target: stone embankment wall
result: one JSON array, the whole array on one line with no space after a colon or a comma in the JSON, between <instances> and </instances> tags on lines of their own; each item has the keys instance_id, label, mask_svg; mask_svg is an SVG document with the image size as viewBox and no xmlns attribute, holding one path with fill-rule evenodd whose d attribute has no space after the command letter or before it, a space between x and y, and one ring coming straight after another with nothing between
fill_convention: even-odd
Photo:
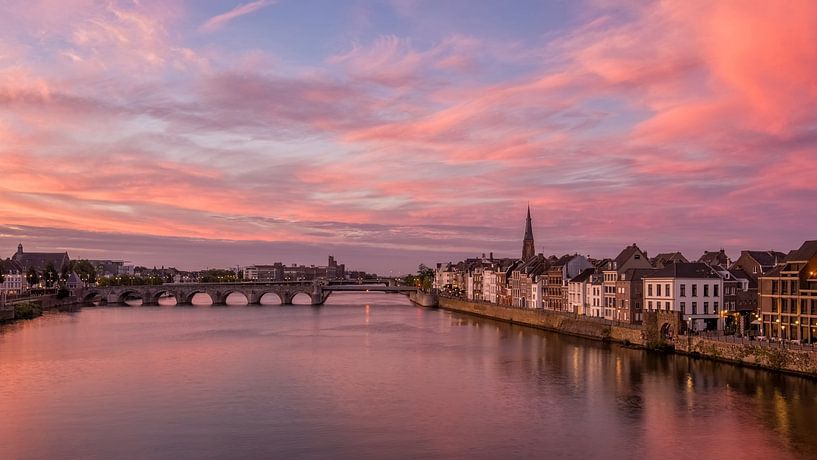
<instances>
[{"instance_id":1,"label":"stone embankment wall","mask_svg":"<svg viewBox=\"0 0 817 460\"><path fill-rule=\"evenodd\" d=\"M414 303L421 306L426 307L435 307L438 305L437 296L435 295L418 291L409 293L409 299Z\"/></svg>"},{"instance_id":2,"label":"stone embankment wall","mask_svg":"<svg viewBox=\"0 0 817 460\"><path fill-rule=\"evenodd\" d=\"M13 320L14 318L14 310L13 306L9 305L10 306L4 306L0 307L0 322L5 321Z\"/></svg>"},{"instance_id":3,"label":"stone embankment wall","mask_svg":"<svg viewBox=\"0 0 817 460\"><path fill-rule=\"evenodd\" d=\"M640 327L623 324L619 325L593 319L578 317L572 314L541 310L512 308L488 303L471 302L455 299L439 297L439 306L444 309L472 314L492 319L506 321L518 324L588 338L600 340L607 340L638 345L643 345L643 335Z\"/></svg>"},{"instance_id":4,"label":"stone embankment wall","mask_svg":"<svg viewBox=\"0 0 817 460\"><path fill-rule=\"evenodd\" d=\"M817 376L817 352L805 349L801 349L795 345L775 343L758 343L752 344L727 342L697 337L690 337L682 336L675 341L675 350L682 353L735 363L812 376Z\"/></svg>"}]
</instances>

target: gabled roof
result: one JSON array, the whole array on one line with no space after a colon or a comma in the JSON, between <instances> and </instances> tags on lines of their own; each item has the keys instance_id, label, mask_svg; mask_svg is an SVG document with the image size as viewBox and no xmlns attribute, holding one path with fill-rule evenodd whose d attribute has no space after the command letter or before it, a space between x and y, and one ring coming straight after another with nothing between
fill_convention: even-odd
<instances>
[{"instance_id":1,"label":"gabled roof","mask_svg":"<svg viewBox=\"0 0 817 460\"><path fill-rule=\"evenodd\" d=\"M798 249L791 252L789 254L786 258L786 262L801 261L807 261L811 259L817 255L817 240L811 240L809 241L805 241L802 246Z\"/></svg>"},{"instance_id":2,"label":"gabled roof","mask_svg":"<svg viewBox=\"0 0 817 460\"><path fill-rule=\"evenodd\" d=\"M9 259L3 260L0 259L0 273L6 274L18 272L16 273L24 273L25 271L23 266L17 262L13 260Z\"/></svg>"},{"instance_id":3,"label":"gabled roof","mask_svg":"<svg viewBox=\"0 0 817 460\"><path fill-rule=\"evenodd\" d=\"M661 268L669 263L676 263L681 262L685 263L690 262L683 255L681 252L675 251L677 252L665 253L661 253L655 256L652 260L653 265L659 268Z\"/></svg>"},{"instance_id":4,"label":"gabled roof","mask_svg":"<svg viewBox=\"0 0 817 460\"><path fill-rule=\"evenodd\" d=\"M748 250L743 252L747 254L759 264L763 267L772 267L781 262L786 258L786 254L776 251L758 251Z\"/></svg>"},{"instance_id":5,"label":"gabled roof","mask_svg":"<svg viewBox=\"0 0 817 460\"><path fill-rule=\"evenodd\" d=\"M705 251L703 255L698 259L698 262L702 262L711 265L717 265L726 266L729 261L724 249L717 251Z\"/></svg>"},{"instance_id":6,"label":"gabled roof","mask_svg":"<svg viewBox=\"0 0 817 460\"><path fill-rule=\"evenodd\" d=\"M721 278L709 265L702 262L693 262L691 263L680 263L670 264L663 268L655 270L644 275L643 278Z\"/></svg>"},{"instance_id":7,"label":"gabled roof","mask_svg":"<svg viewBox=\"0 0 817 460\"><path fill-rule=\"evenodd\" d=\"M632 245L628 246L620 252L618 256L614 260L614 269L619 269L629 260L636 254L643 254L646 258L646 254L634 243Z\"/></svg>"},{"instance_id":8,"label":"gabled roof","mask_svg":"<svg viewBox=\"0 0 817 460\"><path fill-rule=\"evenodd\" d=\"M45 271L49 263L53 264L56 271L60 271L65 263L66 265L70 260L67 252L61 253L28 253L30 252L19 253L19 252L13 255L12 260L16 261L26 269L33 268L38 271Z\"/></svg>"},{"instance_id":9,"label":"gabled roof","mask_svg":"<svg viewBox=\"0 0 817 460\"><path fill-rule=\"evenodd\" d=\"M595 268L587 268L571 279L570 282L584 282L590 279L590 278L595 272Z\"/></svg>"}]
</instances>

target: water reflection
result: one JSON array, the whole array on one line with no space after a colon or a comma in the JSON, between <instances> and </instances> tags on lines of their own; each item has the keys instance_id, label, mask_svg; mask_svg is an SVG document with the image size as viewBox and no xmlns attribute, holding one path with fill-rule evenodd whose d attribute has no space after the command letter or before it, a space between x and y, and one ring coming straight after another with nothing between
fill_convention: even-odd
<instances>
[{"instance_id":1,"label":"water reflection","mask_svg":"<svg viewBox=\"0 0 817 460\"><path fill-rule=\"evenodd\" d=\"M96 307L2 327L0 331L0 440L4 458L104 458L123 457L178 458L264 458L277 457L348 458L490 458L525 457L620 458L816 458L817 386L810 380L682 357L651 353L446 312L410 307L401 296L333 294L325 307L140 308Z\"/></svg>"}]
</instances>

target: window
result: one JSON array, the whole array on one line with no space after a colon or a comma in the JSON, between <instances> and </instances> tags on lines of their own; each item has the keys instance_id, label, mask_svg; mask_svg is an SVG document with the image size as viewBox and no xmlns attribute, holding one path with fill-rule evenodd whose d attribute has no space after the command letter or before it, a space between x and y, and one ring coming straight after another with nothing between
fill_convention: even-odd
<instances>
[{"instance_id":1,"label":"window","mask_svg":"<svg viewBox=\"0 0 817 460\"><path fill-rule=\"evenodd\" d=\"M680 302L680 310L682 314L684 314L686 313L685 306L686 308L685 302Z\"/></svg>"},{"instance_id":2,"label":"window","mask_svg":"<svg viewBox=\"0 0 817 460\"><path fill-rule=\"evenodd\" d=\"M648 296L653 296L653 286L652 284L648 284Z\"/></svg>"},{"instance_id":3,"label":"window","mask_svg":"<svg viewBox=\"0 0 817 460\"><path fill-rule=\"evenodd\" d=\"M713 284L713 295L714 297L718 297L719 295L719 285L715 284L714 286Z\"/></svg>"},{"instance_id":4,"label":"window","mask_svg":"<svg viewBox=\"0 0 817 460\"><path fill-rule=\"evenodd\" d=\"M652 301L648 301L648 310L652 311L653 307L653 303Z\"/></svg>"},{"instance_id":5,"label":"window","mask_svg":"<svg viewBox=\"0 0 817 460\"><path fill-rule=\"evenodd\" d=\"M669 297L671 296L670 291L670 284L666 284L665 287L665 294L668 298Z\"/></svg>"},{"instance_id":6,"label":"window","mask_svg":"<svg viewBox=\"0 0 817 460\"><path fill-rule=\"evenodd\" d=\"M686 285L684 284L680 284L680 297L685 297L686 295Z\"/></svg>"},{"instance_id":7,"label":"window","mask_svg":"<svg viewBox=\"0 0 817 460\"><path fill-rule=\"evenodd\" d=\"M710 285L707 284L703 285L703 295L704 297L708 297L709 295L709 286Z\"/></svg>"},{"instance_id":8,"label":"window","mask_svg":"<svg viewBox=\"0 0 817 460\"><path fill-rule=\"evenodd\" d=\"M776 313L778 310L778 299L774 298L772 298L771 301L771 312Z\"/></svg>"},{"instance_id":9,"label":"window","mask_svg":"<svg viewBox=\"0 0 817 460\"><path fill-rule=\"evenodd\" d=\"M703 305L703 314L708 314L709 312L709 302L704 302Z\"/></svg>"},{"instance_id":10,"label":"window","mask_svg":"<svg viewBox=\"0 0 817 460\"><path fill-rule=\"evenodd\" d=\"M713 312L716 313L718 312L719 308L719 302L715 301L713 304Z\"/></svg>"},{"instance_id":11,"label":"window","mask_svg":"<svg viewBox=\"0 0 817 460\"><path fill-rule=\"evenodd\" d=\"M697 302L692 302L692 314L695 315L697 314Z\"/></svg>"},{"instance_id":12,"label":"window","mask_svg":"<svg viewBox=\"0 0 817 460\"><path fill-rule=\"evenodd\" d=\"M665 302L665 309L666 311L670 311L670 302Z\"/></svg>"},{"instance_id":13,"label":"window","mask_svg":"<svg viewBox=\"0 0 817 460\"><path fill-rule=\"evenodd\" d=\"M697 297L697 284L692 284L692 295L693 297Z\"/></svg>"},{"instance_id":14,"label":"window","mask_svg":"<svg viewBox=\"0 0 817 460\"><path fill-rule=\"evenodd\" d=\"M776 294L778 290L778 283L776 280L772 280L771 285L771 292L772 294Z\"/></svg>"},{"instance_id":15,"label":"window","mask_svg":"<svg viewBox=\"0 0 817 460\"><path fill-rule=\"evenodd\" d=\"M657 297L661 297L662 296L661 291L661 284L657 284L656 287L656 295Z\"/></svg>"}]
</instances>

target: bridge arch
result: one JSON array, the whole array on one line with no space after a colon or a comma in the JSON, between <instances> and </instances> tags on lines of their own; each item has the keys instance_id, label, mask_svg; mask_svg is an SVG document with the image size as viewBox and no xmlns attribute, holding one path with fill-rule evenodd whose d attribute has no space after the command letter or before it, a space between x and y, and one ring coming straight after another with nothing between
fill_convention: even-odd
<instances>
[{"instance_id":1,"label":"bridge arch","mask_svg":"<svg viewBox=\"0 0 817 460\"><path fill-rule=\"evenodd\" d=\"M132 289L128 289L121 292L118 297L118 304L127 304L127 300L142 300L144 303L144 295L137 290Z\"/></svg>"},{"instance_id":2,"label":"bridge arch","mask_svg":"<svg viewBox=\"0 0 817 460\"><path fill-rule=\"evenodd\" d=\"M102 293L98 291L94 290L85 294L83 297L83 303L91 303L91 302L104 300L104 297Z\"/></svg>"},{"instance_id":3,"label":"bridge arch","mask_svg":"<svg viewBox=\"0 0 817 460\"><path fill-rule=\"evenodd\" d=\"M163 298L168 298L172 297L177 305L179 303L179 299L178 295L175 291L166 289L161 289L153 293L151 300L152 300L151 305L159 305L159 300Z\"/></svg>"},{"instance_id":4,"label":"bridge arch","mask_svg":"<svg viewBox=\"0 0 817 460\"><path fill-rule=\"evenodd\" d=\"M253 303L260 305L281 305L285 304L285 296L281 293L277 291L271 290L260 292L257 296L257 301Z\"/></svg>"},{"instance_id":5,"label":"bridge arch","mask_svg":"<svg viewBox=\"0 0 817 460\"><path fill-rule=\"evenodd\" d=\"M237 297L242 297L247 304L249 304L251 295L243 290L237 289L232 289L224 292L220 294L220 298L218 303L224 305L229 305L228 300L232 294L233 298L234 302ZM231 305L241 305L244 303L235 303Z\"/></svg>"},{"instance_id":6,"label":"bridge arch","mask_svg":"<svg viewBox=\"0 0 817 460\"><path fill-rule=\"evenodd\" d=\"M202 294L207 296L210 300L211 304L216 304L217 299L215 299L213 295L205 290L195 290L188 293L185 298L185 304L194 305L193 301L194 297L198 294Z\"/></svg>"},{"instance_id":7,"label":"bridge arch","mask_svg":"<svg viewBox=\"0 0 817 460\"><path fill-rule=\"evenodd\" d=\"M297 291L291 294L290 304L307 305L313 305L313 296L311 292L301 291ZM304 301L304 297L308 297L308 300Z\"/></svg>"}]
</instances>

